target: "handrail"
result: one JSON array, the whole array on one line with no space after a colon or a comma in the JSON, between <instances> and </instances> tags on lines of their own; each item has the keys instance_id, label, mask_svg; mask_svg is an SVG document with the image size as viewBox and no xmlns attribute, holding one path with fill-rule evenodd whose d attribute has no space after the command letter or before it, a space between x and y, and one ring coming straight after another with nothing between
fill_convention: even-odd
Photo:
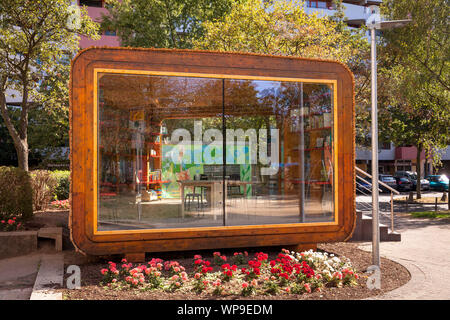
<instances>
[{"instance_id":1,"label":"handrail","mask_svg":"<svg viewBox=\"0 0 450 320\"><path fill-rule=\"evenodd\" d=\"M363 177L357 176L357 178L361 180L363 182L371 186L373 184L369 182L362 178ZM371 192L372 191L368 189L361 185L361 187L362 187ZM379 192L383 192L381 191L383 190L379 189L378 188Z\"/></svg>"},{"instance_id":2,"label":"handrail","mask_svg":"<svg viewBox=\"0 0 450 320\"><path fill-rule=\"evenodd\" d=\"M398 195L401 193L396 190L392 188L379 180L378 179L378 183L387 189L396 194ZM368 177L372 179L372 176L356 166L355 167L355 168L358 172L363 174Z\"/></svg>"}]
</instances>

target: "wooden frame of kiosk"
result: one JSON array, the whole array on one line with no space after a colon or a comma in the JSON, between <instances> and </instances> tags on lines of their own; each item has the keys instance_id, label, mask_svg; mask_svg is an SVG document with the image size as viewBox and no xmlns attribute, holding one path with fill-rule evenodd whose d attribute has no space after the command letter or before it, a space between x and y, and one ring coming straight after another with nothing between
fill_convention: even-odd
<instances>
[{"instance_id":1,"label":"wooden frame of kiosk","mask_svg":"<svg viewBox=\"0 0 450 320\"><path fill-rule=\"evenodd\" d=\"M342 241L350 237L355 226L355 187L354 82L352 73L340 62L266 55L165 49L90 48L80 52L72 62L70 89L71 208L70 213L71 239L78 250L93 255L123 254L140 255L151 252L282 245L300 248L314 248L316 243Z\"/></svg>"}]
</instances>

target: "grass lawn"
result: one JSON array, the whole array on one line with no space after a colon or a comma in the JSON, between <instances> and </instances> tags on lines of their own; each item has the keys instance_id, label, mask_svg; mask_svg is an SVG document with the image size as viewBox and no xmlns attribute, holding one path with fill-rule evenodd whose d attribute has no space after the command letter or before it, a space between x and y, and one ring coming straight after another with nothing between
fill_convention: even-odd
<instances>
[{"instance_id":1,"label":"grass lawn","mask_svg":"<svg viewBox=\"0 0 450 320\"><path fill-rule=\"evenodd\" d=\"M430 219L439 218L450 218L450 210L441 211L437 211L437 212L433 210L433 211L414 212L410 212L409 214L416 218L432 218Z\"/></svg>"}]
</instances>

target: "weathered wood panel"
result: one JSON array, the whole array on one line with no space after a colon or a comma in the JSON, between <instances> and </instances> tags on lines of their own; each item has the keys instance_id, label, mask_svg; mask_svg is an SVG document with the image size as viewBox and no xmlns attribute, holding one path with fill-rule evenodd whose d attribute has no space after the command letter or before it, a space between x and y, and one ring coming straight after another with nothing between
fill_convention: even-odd
<instances>
[{"instance_id":1,"label":"weathered wood panel","mask_svg":"<svg viewBox=\"0 0 450 320\"><path fill-rule=\"evenodd\" d=\"M354 165L355 161L354 118L354 91L353 74L343 65L336 62L288 57L280 57L263 55L181 50L113 48L90 48L79 53L72 63L70 88L71 92L70 104L71 178L71 203L70 222L71 236L76 247L89 254L99 254L132 253L234 247L307 244L334 241L342 241L350 237L355 227L355 198ZM335 214L337 223L321 223L193 228L116 232L96 232L97 214L96 188L97 182L96 157L97 153L94 137L94 126L96 111L94 107L94 68L187 73L197 73L219 75L278 78L320 79L337 82L337 140L337 190Z\"/></svg>"}]
</instances>

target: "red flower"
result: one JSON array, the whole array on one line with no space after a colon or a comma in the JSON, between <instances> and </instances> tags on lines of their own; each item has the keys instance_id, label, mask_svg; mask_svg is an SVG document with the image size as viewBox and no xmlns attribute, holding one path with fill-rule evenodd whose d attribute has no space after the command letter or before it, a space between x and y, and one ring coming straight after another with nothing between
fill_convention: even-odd
<instances>
[{"instance_id":1,"label":"red flower","mask_svg":"<svg viewBox=\"0 0 450 320\"><path fill-rule=\"evenodd\" d=\"M271 268L271 272L272 274L276 274L281 272L280 269L276 268Z\"/></svg>"},{"instance_id":2,"label":"red flower","mask_svg":"<svg viewBox=\"0 0 450 320\"><path fill-rule=\"evenodd\" d=\"M262 253L264 252L258 252L260 253L256 253L255 255L257 259L257 260L262 261L266 261L268 258L268 254Z\"/></svg>"},{"instance_id":3,"label":"red flower","mask_svg":"<svg viewBox=\"0 0 450 320\"><path fill-rule=\"evenodd\" d=\"M280 277L285 278L287 281L289 277L289 275L287 273L280 273Z\"/></svg>"}]
</instances>

